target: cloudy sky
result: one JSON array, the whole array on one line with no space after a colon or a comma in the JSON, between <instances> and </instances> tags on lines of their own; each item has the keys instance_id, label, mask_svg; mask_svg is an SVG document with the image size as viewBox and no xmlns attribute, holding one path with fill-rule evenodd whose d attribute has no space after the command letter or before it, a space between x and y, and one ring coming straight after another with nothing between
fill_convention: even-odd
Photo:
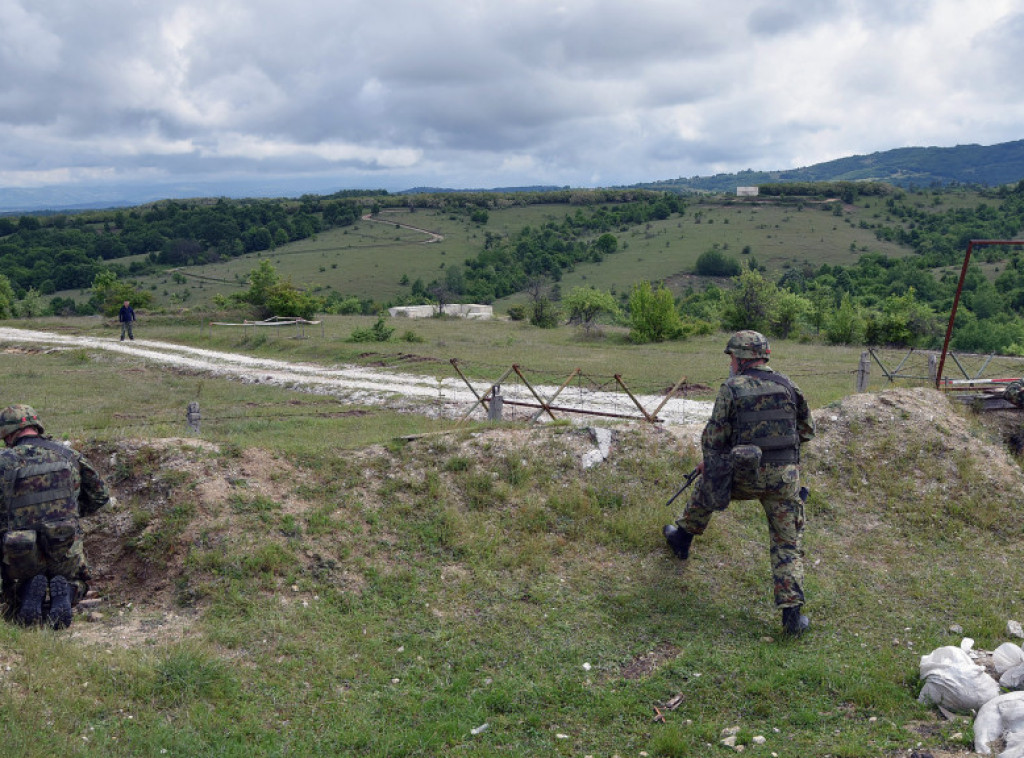
<instances>
[{"instance_id":1,"label":"cloudy sky","mask_svg":"<svg viewBox=\"0 0 1024 758\"><path fill-rule=\"evenodd\" d=\"M610 186L747 169L783 169L904 146L987 145L1024 138L1024 75L1019 54L1024 33L1024 0L451 0L160 0L0 0L0 198L21 188L71 193L84 188L175 188L197 194L236 194L239 187L286 195L350 188L406 189L417 186L480 188L534 185Z\"/></svg>"}]
</instances>

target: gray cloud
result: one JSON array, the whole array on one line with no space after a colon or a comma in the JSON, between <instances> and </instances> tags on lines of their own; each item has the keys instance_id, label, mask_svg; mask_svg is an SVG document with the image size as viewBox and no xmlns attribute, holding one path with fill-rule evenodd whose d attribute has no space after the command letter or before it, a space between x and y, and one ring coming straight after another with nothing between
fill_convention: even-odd
<instances>
[{"instance_id":1,"label":"gray cloud","mask_svg":"<svg viewBox=\"0 0 1024 758\"><path fill-rule=\"evenodd\" d=\"M693 0L520 0L509 4L476 0L399 0L377 5L334 0L166 0L160 4L120 0L88 5L44 0L0 0L0 197L4 187L182 181L215 188L219 181L307 181L319 187L506 186L517 184L619 184L746 169L783 169L853 154L916 144L989 143L1020 139L1022 81L1014 55L1024 24L1013 0L911 0L895 4L864 0L737 0L714 4Z\"/></svg>"}]
</instances>

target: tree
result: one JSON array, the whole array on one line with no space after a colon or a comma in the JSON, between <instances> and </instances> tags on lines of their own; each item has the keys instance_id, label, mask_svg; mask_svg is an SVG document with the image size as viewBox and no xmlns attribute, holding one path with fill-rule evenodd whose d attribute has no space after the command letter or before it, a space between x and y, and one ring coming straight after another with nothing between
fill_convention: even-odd
<instances>
[{"instance_id":1,"label":"tree","mask_svg":"<svg viewBox=\"0 0 1024 758\"><path fill-rule=\"evenodd\" d=\"M610 233L604 233L594 243L594 247L600 254L605 255L612 254L616 252L618 248L618 241L616 237Z\"/></svg>"},{"instance_id":2,"label":"tree","mask_svg":"<svg viewBox=\"0 0 1024 758\"><path fill-rule=\"evenodd\" d=\"M831 344L844 344L848 345L860 343L863 337L864 329L864 321L853 304L849 294L844 294L840 306L827 320L825 331L826 340Z\"/></svg>"},{"instance_id":3,"label":"tree","mask_svg":"<svg viewBox=\"0 0 1024 758\"><path fill-rule=\"evenodd\" d=\"M938 337L940 329L935 314L929 306L917 300L915 289L911 288L902 296L891 295L882 304L882 312L868 317L866 321L864 339L868 344L897 346L904 347L926 345Z\"/></svg>"},{"instance_id":4,"label":"tree","mask_svg":"<svg viewBox=\"0 0 1024 758\"><path fill-rule=\"evenodd\" d=\"M661 342L665 340L678 338L683 332L682 323L671 292L662 284L655 291L649 281L643 281L634 285L629 299L630 332L629 337L633 343Z\"/></svg>"},{"instance_id":5,"label":"tree","mask_svg":"<svg viewBox=\"0 0 1024 758\"><path fill-rule=\"evenodd\" d=\"M596 326L597 319L603 315L616 316L621 312L615 298L610 292L598 290L593 288L583 288L577 287L570 291L568 295L563 298L562 305L568 316L568 324L580 326L585 332L590 333Z\"/></svg>"},{"instance_id":6,"label":"tree","mask_svg":"<svg viewBox=\"0 0 1024 758\"><path fill-rule=\"evenodd\" d=\"M541 328L553 328L558 325L559 313L557 306L545 296L542 296L530 303L530 323Z\"/></svg>"},{"instance_id":7,"label":"tree","mask_svg":"<svg viewBox=\"0 0 1024 758\"><path fill-rule=\"evenodd\" d=\"M22 299L16 305L17 315L22 318L32 318L43 315L46 310L46 306L43 302L41 295L35 288L29 288Z\"/></svg>"},{"instance_id":8,"label":"tree","mask_svg":"<svg viewBox=\"0 0 1024 758\"><path fill-rule=\"evenodd\" d=\"M152 302L152 296L147 292L138 290L130 284L119 280L116 272L109 269L104 269L95 276L92 286L92 299L95 303L98 311L108 316L116 315L125 300L130 301L135 308L145 308L150 306Z\"/></svg>"},{"instance_id":9,"label":"tree","mask_svg":"<svg viewBox=\"0 0 1024 758\"><path fill-rule=\"evenodd\" d=\"M770 333L774 336L787 339L796 328L800 320L811 308L811 303L803 297L787 290L779 291L775 309L770 318Z\"/></svg>"},{"instance_id":10,"label":"tree","mask_svg":"<svg viewBox=\"0 0 1024 758\"><path fill-rule=\"evenodd\" d=\"M770 323L775 314L779 298L779 291L773 283L764 279L760 273L747 270L735 278L736 287L727 294L727 302L723 312L723 325L730 331L749 329L764 332L770 332Z\"/></svg>"},{"instance_id":11,"label":"tree","mask_svg":"<svg viewBox=\"0 0 1024 758\"><path fill-rule=\"evenodd\" d=\"M13 315L15 299L15 295L10 281L7 276L0 274L0 318L9 318Z\"/></svg>"},{"instance_id":12,"label":"tree","mask_svg":"<svg viewBox=\"0 0 1024 758\"><path fill-rule=\"evenodd\" d=\"M262 260L258 266L249 273L250 286L248 290L233 296L234 300L252 305L260 317L283 316L311 319L325 307L323 299L312 295L298 288L289 280L282 279L272 264L266 260Z\"/></svg>"}]
</instances>

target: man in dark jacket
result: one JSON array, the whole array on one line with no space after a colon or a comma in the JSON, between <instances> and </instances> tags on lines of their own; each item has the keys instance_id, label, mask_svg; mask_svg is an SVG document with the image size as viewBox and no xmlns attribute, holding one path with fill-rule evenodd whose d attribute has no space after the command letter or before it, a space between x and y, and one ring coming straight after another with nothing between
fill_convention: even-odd
<instances>
[{"instance_id":1,"label":"man in dark jacket","mask_svg":"<svg viewBox=\"0 0 1024 758\"><path fill-rule=\"evenodd\" d=\"M119 314L119 321L121 324L121 341L125 340L125 334L127 334L130 340L134 340L132 325L135 320L135 314L128 300L125 300L123 305L120 309Z\"/></svg>"},{"instance_id":2,"label":"man in dark jacket","mask_svg":"<svg viewBox=\"0 0 1024 758\"><path fill-rule=\"evenodd\" d=\"M725 509L731 500L759 500L763 505L770 531L770 551L776 607L781 608L784 630L797 636L810 626L807 617L800 612L804 603L802 539L806 490L801 488L799 463L800 446L814 437L814 424L802 393L787 377L767 367L770 352L767 339L757 331L744 330L731 337L724 352L731 356L731 376L721 387L702 437L703 459L698 468L702 474L680 519L662 529L666 540L678 558L687 559L693 537L704 532L715 511Z\"/></svg>"},{"instance_id":3,"label":"man in dark jacket","mask_svg":"<svg viewBox=\"0 0 1024 758\"><path fill-rule=\"evenodd\" d=\"M86 595L88 574L83 545L83 533L79 520L102 508L111 499L106 484L90 463L79 453L47 436L35 411L28 405L12 405L0 412L0 435L8 448L0 453L0 523L3 551L0 578L7 608L19 622L29 625L44 621L44 604L49 600L45 621L55 629L67 628L72 622L72 606Z\"/></svg>"}]
</instances>

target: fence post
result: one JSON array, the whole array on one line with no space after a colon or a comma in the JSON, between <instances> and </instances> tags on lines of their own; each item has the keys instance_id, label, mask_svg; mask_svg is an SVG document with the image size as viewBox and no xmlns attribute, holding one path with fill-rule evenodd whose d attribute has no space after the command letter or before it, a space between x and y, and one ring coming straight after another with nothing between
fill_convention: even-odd
<instances>
[{"instance_id":1,"label":"fence post","mask_svg":"<svg viewBox=\"0 0 1024 758\"><path fill-rule=\"evenodd\" d=\"M488 407L488 421L494 421L502 421L503 401L500 385L495 384L493 387Z\"/></svg>"},{"instance_id":2,"label":"fence post","mask_svg":"<svg viewBox=\"0 0 1024 758\"><path fill-rule=\"evenodd\" d=\"M199 403L196 401L191 401L188 403L186 416L189 428L192 433L197 434L200 432L200 423L201 419Z\"/></svg>"},{"instance_id":3,"label":"fence post","mask_svg":"<svg viewBox=\"0 0 1024 758\"><path fill-rule=\"evenodd\" d=\"M856 392L862 393L867 391L870 374L870 366L869 353L865 351L861 353L859 364L856 375Z\"/></svg>"},{"instance_id":4,"label":"fence post","mask_svg":"<svg viewBox=\"0 0 1024 758\"><path fill-rule=\"evenodd\" d=\"M928 358L928 368L930 384L937 387L938 361L936 354L930 354Z\"/></svg>"}]
</instances>

